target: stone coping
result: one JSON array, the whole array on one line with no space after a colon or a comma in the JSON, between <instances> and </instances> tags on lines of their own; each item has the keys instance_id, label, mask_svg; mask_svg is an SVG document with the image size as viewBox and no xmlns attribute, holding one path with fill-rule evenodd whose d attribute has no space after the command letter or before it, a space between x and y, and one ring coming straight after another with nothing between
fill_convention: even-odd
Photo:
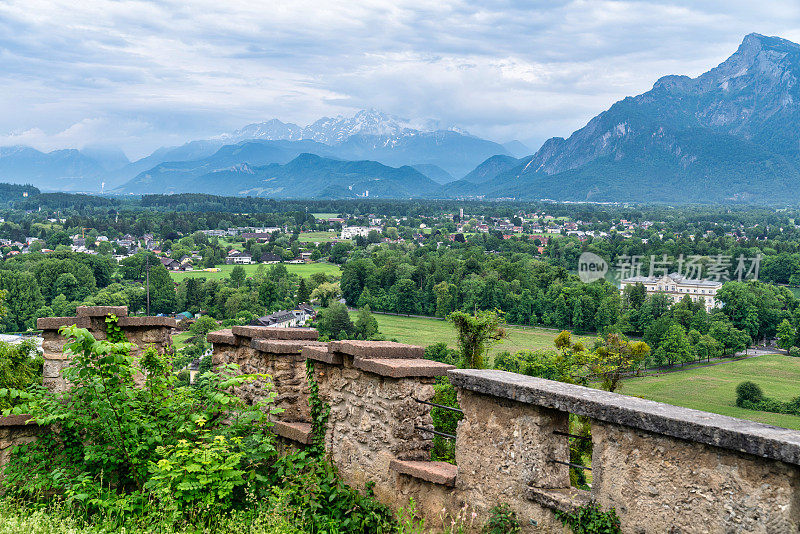
<instances>
[{"instance_id":1,"label":"stone coping","mask_svg":"<svg viewBox=\"0 0 800 534\"><path fill-rule=\"evenodd\" d=\"M120 317L118 321L118 326L123 327L164 327L177 328L177 320L171 317L157 316L145 316L127 317Z\"/></svg>"},{"instance_id":2,"label":"stone coping","mask_svg":"<svg viewBox=\"0 0 800 534\"><path fill-rule=\"evenodd\" d=\"M259 339L252 339L250 346L254 349L267 353L287 355L292 354L300 354L303 348L307 346L326 346L326 343L317 341L305 340L281 340Z\"/></svg>"},{"instance_id":3,"label":"stone coping","mask_svg":"<svg viewBox=\"0 0 800 534\"><path fill-rule=\"evenodd\" d=\"M78 306L76 310L77 317L104 317L112 314L118 317L123 317L127 316L128 312L127 306Z\"/></svg>"},{"instance_id":4,"label":"stone coping","mask_svg":"<svg viewBox=\"0 0 800 534\"><path fill-rule=\"evenodd\" d=\"M70 317L53 317L37 318L37 329L42 330L57 330L64 326L68 326L75 325L81 328L89 328L91 323L89 317L81 317L74 316Z\"/></svg>"},{"instance_id":5,"label":"stone coping","mask_svg":"<svg viewBox=\"0 0 800 534\"><path fill-rule=\"evenodd\" d=\"M31 425L35 425L36 423L32 421L28 421L33 417L28 414L16 414L18 415L0 416L0 427L23 426Z\"/></svg>"},{"instance_id":6,"label":"stone coping","mask_svg":"<svg viewBox=\"0 0 800 534\"><path fill-rule=\"evenodd\" d=\"M342 354L330 352L327 346L323 345L324 346L305 346L301 352L301 356L307 360L323 362L332 365L343 365L343 359Z\"/></svg>"},{"instance_id":7,"label":"stone coping","mask_svg":"<svg viewBox=\"0 0 800 534\"><path fill-rule=\"evenodd\" d=\"M355 357L353 363L353 367L385 377L399 378L410 377L431 377L446 376L449 370L456 368L454 366L430 360L420 359L366 359Z\"/></svg>"},{"instance_id":8,"label":"stone coping","mask_svg":"<svg viewBox=\"0 0 800 534\"><path fill-rule=\"evenodd\" d=\"M233 326L231 330L234 335L254 339L270 339L293 340L318 340L318 333L316 329L299 327L295 328L277 328L258 326Z\"/></svg>"},{"instance_id":9,"label":"stone coping","mask_svg":"<svg viewBox=\"0 0 800 534\"><path fill-rule=\"evenodd\" d=\"M365 359L415 359L422 358L424 354L424 348L418 346L388 341L343 340L330 342L330 351L337 352Z\"/></svg>"},{"instance_id":10,"label":"stone coping","mask_svg":"<svg viewBox=\"0 0 800 534\"><path fill-rule=\"evenodd\" d=\"M624 395L497 370L456 369L448 373L452 384L457 387L484 394L589 417L599 421L613 423L690 441L710 445L794 464L800 466L800 432L773 426L637 398Z\"/></svg>"},{"instance_id":11,"label":"stone coping","mask_svg":"<svg viewBox=\"0 0 800 534\"><path fill-rule=\"evenodd\" d=\"M528 487L528 493L527 498L545 507L567 513L573 513L579 508L591 504L591 492L572 487L568 488L548 488Z\"/></svg>"},{"instance_id":12,"label":"stone coping","mask_svg":"<svg viewBox=\"0 0 800 534\"><path fill-rule=\"evenodd\" d=\"M458 470L457 466L445 462L425 461L413 461L393 459L390 462L390 469L396 472L414 477L431 483L450 487L454 488Z\"/></svg>"},{"instance_id":13,"label":"stone coping","mask_svg":"<svg viewBox=\"0 0 800 534\"><path fill-rule=\"evenodd\" d=\"M213 331L208 333L206 337L208 342L214 344L221 344L236 345L237 341L236 336L235 337L230 329L221 329L223 330Z\"/></svg>"},{"instance_id":14,"label":"stone coping","mask_svg":"<svg viewBox=\"0 0 800 534\"><path fill-rule=\"evenodd\" d=\"M273 433L284 438L304 444L311 444L312 438L312 427L311 423L299 422L294 422L274 421L272 429Z\"/></svg>"}]
</instances>

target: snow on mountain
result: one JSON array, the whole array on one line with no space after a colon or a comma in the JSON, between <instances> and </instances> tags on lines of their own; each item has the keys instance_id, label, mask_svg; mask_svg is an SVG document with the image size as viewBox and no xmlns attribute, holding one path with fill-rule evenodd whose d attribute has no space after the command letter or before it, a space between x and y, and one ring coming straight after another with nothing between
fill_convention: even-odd
<instances>
[{"instance_id":1,"label":"snow on mountain","mask_svg":"<svg viewBox=\"0 0 800 534\"><path fill-rule=\"evenodd\" d=\"M454 131L463 135L469 135L466 131L453 127L441 127L438 121L428 120L410 120L383 113L374 109L358 111L353 117L338 116L334 117L324 117L304 127L274 119L265 122L250 124L231 133L226 133L214 138L229 143L233 143L251 139L272 140L298 140L307 139L334 146L344 143L353 136L376 137L376 145L393 146L402 138L442 130Z\"/></svg>"}]
</instances>

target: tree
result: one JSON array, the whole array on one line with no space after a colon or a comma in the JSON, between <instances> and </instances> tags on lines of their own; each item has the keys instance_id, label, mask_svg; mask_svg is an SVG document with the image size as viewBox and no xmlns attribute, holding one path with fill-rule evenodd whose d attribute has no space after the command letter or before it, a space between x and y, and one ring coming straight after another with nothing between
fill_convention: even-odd
<instances>
[{"instance_id":1,"label":"tree","mask_svg":"<svg viewBox=\"0 0 800 534\"><path fill-rule=\"evenodd\" d=\"M433 291L436 296L436 311L435 313L437 317L446 317L449 313L453 311L454 303L454 293L456 289L454 285L444 281L443 281L433 286Z\"/></svg>"},{"instance_id":2,"label":"tree","mask_svg":"<svg viewBox=\"0 0 800 534\"><path fill-rule=\"evenodd\" d=\"M624 375L629 372L637 369L639 365L650 353L650 348L645 342L629 342L620 334L610 332L589 359L589 368L592 374L600 379L602 389L613 392L618 388Z\"/></svg>"},{"instance_id":3,"label":"tree","mask_svg":"<svg viewBox=\"0 0 800 534\"><path fill-rule=\"evenodd\" d=\"M375 318L371 313L368 305L359 311L356 320L354 324L355 328L355 334L358 339L369 340L379 333L377 320Z\"/></svg>"},{"instance_id":4,"label":"tree","mask_svg":"<svg viewBox=\"0 0 800 534\"><path fill-rule=\"evenodd\" d=\"M340 291L339 284L325 282L316 287L311 294L311 298L315 300L318 299L323 307L328 307L331 302L337 299L340 295Z\"/></svg>"},{"instance_id":5,"label":"tree","mask_svg":"<svg viewBox=\"0 0 800 534\"><path fill-rule=\"evenodd\" d=\"M271 311L278 299L278 285L271 279L267 279L258 287L258 296L259 302L267 311Z\"/></svg>"},{"instance_id":6,"label":"tree","mask_svg":"<svg viewBox=\"0 0 800 534\"><path fill-rule=\"evenodd\" d=\"M355 331L355 326L351 320L349 314L345 305L338 302L333 302L330 306L322 309L319 313L317 319L317 329L321 335L326 336L330 339L347 339L352 337Z\"/></svg>"},{"instance_id":7,"label":"tree","mask_svg":"<svg viewBox=\"0 0 800 534\"><path fill-rule=\"evenodd\" d=\"M235 265L230 274L230 280L232 285L237 288L241 286L244 282L246 278L246 272L244 268L240 265Z\"/></svg>"},{"instance_id":8,"label":"tree","mask_svg":"<svg viewBox=\"0 0 800 534\"><path fill-rule=\"evenodd\" d=\"M795 328L792 325L787 319L783 319L777 328L778 346L784 350L788 350L795 344L796 334Z\"/></svg>"},{"instance_id":9,"label":"tree","mask_svg":"<svg viewBox=\"0 0 800 534\"><path fill-rule=\"evenodd\" d=\"M661 364L665 362L670 365L678 362L682 363L691 361L695 359L696 355L688 340L686 332L682 326L678 324L673 324L668 330L654 353L654 357L657 363Z\"/></svg>"},{"instance_id":10,"label":"tree","mask_svg":"<svg viewBox=\"0 0 800 534\"><path fill-rule=\"evenodd\" d=\"M298 286L296 300L296 304L307 303L310 299L310 292L306 284L305 278L301 277Z\"/></svg>"},{"instance_id":11,"label":"tree","mask_svg":"<svg viewBox=\"0 0 800 534\"><path fill-rule=\"evenodd\" d=\"M150 286L150 293L151 313L169 313L175 311L176 301L176 297L175 286L166 268L160 262L151 269L149 278Z\"/></svg>"},{"instance_id":12,"label":"tree","mask_svg":"<svg viewBox=\"0 0 800 534\"><path fill-rule=\"evenodd\" d=\"M480 369L485 368L484 359L489 347L506 337L506 332L500 325L500 319L495 311L481 310L472 315L459 311L451 312L446 318L456 327L459 348L461 353L461 366L465 368Z\"/></svg>"},{"instance_id":13,"label":"tree","mask_svg":"<svg viewBox=\"0 0 800 534\"><path fill-rule=\"evenodd\" d=\"M190 330L193 335L205 338L208 333L216 329L219 325L213 317L206 315L200 317L191 325Z\"/></svg>"}]
</instances>

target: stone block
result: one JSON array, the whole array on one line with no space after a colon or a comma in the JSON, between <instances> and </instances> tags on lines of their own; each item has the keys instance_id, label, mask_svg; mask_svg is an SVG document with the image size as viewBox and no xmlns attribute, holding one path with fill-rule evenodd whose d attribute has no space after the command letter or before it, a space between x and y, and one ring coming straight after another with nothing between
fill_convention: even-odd
<instances>
[{"instance_id":1,"label":"stone block","mask_svg":"<svg viewBox=\"0 0 800 534\"><path fill-rule=\"evenodd\" d=\"M364 359L416 359L424 357L424 347L387 341L343 340L345 341L334 341L330 343L330 351L337 352Z\"/></svg>"},{"instance_id":2,"label":"stone block","mask_svg":"<svg viewBox=\"0 0 800 534\"><path fill-rule=\"evenodd\" d=\"M47 317L37 319L37 329L42 330L57 330L64 326L68 326L75 325L81 328L90 328L90 320L85 317Z\"/></svg>"},{"instance_id":3,"label":"stone block","mask_svg":"<svg viewBox=\"0 0 800 534\"><path fill-rule=\"evenodd\" d=\"M127 306L78 306L76 311L77 317L104 317L112 314L120 318L127 316L128 312Z\"/></svg>"},{"instance_id":4,"label":"stone block","mask_svg":"<svg viewBox=\"0 0 800 534\"><path fill-rule=\"evenodd\" d=\"M252 339L250 346L259 351L272 354L279 354L283 355L292 354L299 354L304 347L326 347L327 343L309 340L288 340L256 339Z\"/></svg>"},{"instance_id":5,"label":"stone block","mask_svg":"<svg viewBox=\"0 0 800 534\"><path fill-rule=\"evenodd\" d=\"M487 395L589 417L605 422L614 423L690 441L773 459L800 466L800 431L792 430L642 399L581 386L552 381L503 371L458 369L449 372L451 383L455 386Z\"/></svg>"},{"instance_id":6,"label":"stone block","mask_svg":"<svg viewBox=\"0 0 800 534\"><path fill-rule=\"evenodd\" d=\"M396 472L407 475L435 484L451 487L455 486L458 470L457 466L445 462L423 461L413 461L393 459L390 462L390 469Z\"/></svg>"},{"instance_id":7,"label":"stone block","mask_svg":"<svg viewBox=\"0 0 800 534\"><path fill-rule=\"evenodd\" d=\"M448 371L455 368L454 366L434 361L423 359L367 359L355 357L353 361L353 366L358 369L387 377L397 378L414 377L431 377L446 376Z\"/></svg>"},{"instance_id":8,"label":"stone block","mask_svg":"<svg viewBox=\"0 0 800 534\"><path fill-rule=\"evenodd\" d=\"M254 339L270 339L293 340L317 340L318 334L317 329L307 328L277 328L257 326L233 326L231 330L234 335Z\"/></svg>"},{"instance_id":9,"label":"stone block","mask_svg":"<svg viewBox=\"0 0 800 534\"><path fill-rule=\"evenodd\" d=\"M299 422L293 422L275 421L272 428L273 432L277 435L303 444L310 444L312 440L312 427L311 423Z\"/></svg>"},{"instance_id":10,"label":"stone block","mask_svg":"<svg viewBox=\"0 0 800 534\"><path fill-rule=\"evenodd\" d=\"M342 365L343 359L341 354L334 353L329 351L327 346L308 346L303 348L301 354L302 358L314 361L323 362L332 365Z\"/></svg>"},{"instance_id":11,"label":"stone block","mask_svg":"<svg viewBox=\"0 0 800 534\"><path fill-rule=\"evenodd\" d=\"M207 342L214 344L219 344L236 345L237 343L236 336L233 335L231 329L223 329L217 331L209 332L207 335Z\"/></svg>"},{"instance_id":12,"label":"stone block","mask_svg":"<svg viewBox=\"0 0 800 534\"><path fill-rule=\"evenodd\" d=\"M118 326L123 327L164 327L175 328L177 327L177 323L176 319L170 317L148 316L142 317L119 317Z\"/></svg>"},{"instance_id":13,"label":"stone block","mask_svg":"<svg viewBox=\"0 0 800 534\"><path fill-rule=\"evenodd\" d=\"M18 426L35 425L35 422L28 422L32 416L27 414L17 414L19 415L0 416L0 427L11 427Z\"/></svg>"}]
</instances>

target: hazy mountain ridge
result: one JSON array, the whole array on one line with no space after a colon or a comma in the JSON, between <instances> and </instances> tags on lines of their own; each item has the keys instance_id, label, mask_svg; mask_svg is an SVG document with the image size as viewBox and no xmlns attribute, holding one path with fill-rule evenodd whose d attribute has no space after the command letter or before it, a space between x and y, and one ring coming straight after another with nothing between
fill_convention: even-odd
<instances>
[{"instance_id":1,"label":"hazy mountain ridge","mask_svg":"<svg viewBox=\"0 0 800 534\"><path fill-rule=\"evenodd\" d=\"M137 194L152 193L174 193L187 190L194 192L216 194L258 196L281 198L405 198L434 196L439 190L439 185L418 171L409 166L394 168L372 161L346 161L323 157L305 152L284 164L272 163L261 166L241 164L200 174L187 174L182 181L166 180L161 176L149 174L127 184L126 192Z\"/></svg>"}]
</instances>

